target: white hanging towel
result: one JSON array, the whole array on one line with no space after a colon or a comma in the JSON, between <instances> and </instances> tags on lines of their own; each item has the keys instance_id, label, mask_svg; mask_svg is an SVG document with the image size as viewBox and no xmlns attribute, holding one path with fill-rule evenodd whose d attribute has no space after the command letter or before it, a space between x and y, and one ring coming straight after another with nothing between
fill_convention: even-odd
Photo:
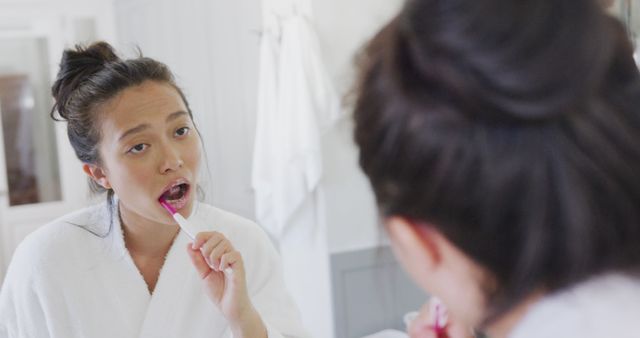
<instances>
[{"instance_id":1,"label":"white hanging towel","mask_svg":"<svg viewBox=\"0 0 640 338\"><path fill-rule=\"evenodd\" d=\"M310 0L263 0L264 26L261 49L260 74L257 125L252 176L256 199L256 215L259 222L278 242L283 261L283 273L288 290L301 310L303 323L316 337L333 338L328 252L325 223L323 219L321 189L319 185L322 176L321 133L329 128L339 116L339 101L321 60L318 39L308 18L312 17Z\"/></svg>"},{"instance_id":2,"label":"white hanging towel","mask_svg":"<svg viewBox=\"0 0 640 338\"><path fill-rule=\"evenodd\" d=\"M309 21L310 11L309 2L265 0L263 6L265 11L264 20L265 27L261 44L260 75L256 134L252 173L252 182L256 196L256 216L260 223L275 237L279 238L285 230L288 220L304 201L316 188L322 175L321 144L321 132L329 127L338 118L340 110L338 98L321 59L318 39Z\"/></svg>"}]
</instances>

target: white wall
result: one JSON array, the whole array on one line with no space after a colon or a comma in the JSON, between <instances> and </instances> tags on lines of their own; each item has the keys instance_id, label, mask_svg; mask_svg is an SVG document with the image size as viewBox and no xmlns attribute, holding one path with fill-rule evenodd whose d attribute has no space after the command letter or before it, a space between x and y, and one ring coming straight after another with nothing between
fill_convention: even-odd
<instances>
[{"instance_id":1,"label":"white wall","mask_svg":"<svg viewBox=\"0 0 640 338\"><path fill-rule=\"evenodd\" d=\"M323 140L325 168L326 175L323 182L327 198L327 214L329 251L340 252L377 246L382 243L384 234L381 230L373 196L368 181L359 168L357 161L358 153L352 137L352 123L349 108L345 107L347 118L336 126ZM322 47L324 60L340 94L345 95L351 88L355 77L354 56L368 39L399 10L401 0L314 0L314 8L318 32Z\"/></svg>"}]
</instances>

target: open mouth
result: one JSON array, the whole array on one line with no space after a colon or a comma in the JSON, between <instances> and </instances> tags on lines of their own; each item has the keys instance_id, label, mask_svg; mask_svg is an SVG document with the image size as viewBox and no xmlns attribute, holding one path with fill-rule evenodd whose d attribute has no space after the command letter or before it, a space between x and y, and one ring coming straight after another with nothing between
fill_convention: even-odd
<instances>
[{"instance_id":1,"label":"open mouth","mask_svg":"<svg viewBox=\"0 0 640 338\"><path fill-rule=\"evenodd\" d=\"M188 200L188 196L190 191L190 184L184 182L180 182L173 185L164 191L160 197L160 199L164 199L167 203L171 204L176 210L183 208L186 204Z\"/></svg>"}]
</instances>

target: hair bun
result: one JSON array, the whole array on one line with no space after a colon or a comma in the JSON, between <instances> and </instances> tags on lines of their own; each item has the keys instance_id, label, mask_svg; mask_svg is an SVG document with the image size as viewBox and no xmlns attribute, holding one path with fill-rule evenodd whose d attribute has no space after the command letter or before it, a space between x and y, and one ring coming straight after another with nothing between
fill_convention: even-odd
<instances>
[{"instance_id":1,"label":"hair bun","mask_svg":"<svg viewBox=\"0 0 640 338\"><path fill-rule=\"evenodd\" d=\"M60 68L55 81L52 87L52 94L55 100L54 106L51 112L52 118L57 119L54 115L56 110L61 118L67 119L67 107L75 91L94 74L98 73L102 69L109 63L121 61L109 44L101 41L87 46L76 45L74 49L68 49L64 51L60 64Z\"/></svg>"}]
</instances>

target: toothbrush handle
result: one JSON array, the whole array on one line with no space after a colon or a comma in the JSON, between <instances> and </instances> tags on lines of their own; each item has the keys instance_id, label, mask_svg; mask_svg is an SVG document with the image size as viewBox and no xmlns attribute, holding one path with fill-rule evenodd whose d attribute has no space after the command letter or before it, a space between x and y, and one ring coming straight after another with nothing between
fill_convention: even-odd
<instances>
[{"instance_id":1,"label":"toothbrush handle","mask_svg":"<svg viewBox=\"0 0 640 338\"><path fill-rule=\"evenodd\" d=\"M176 213L172 215L174 219L178 224L181 230L193 241L195 241L195 237L189 230L189 224L187 220L180 214Z\"/></svg>"},{"instance_id":2,"label":"toothbrush handle","mask_svg":"<svg viewBox=\"0 0 640 338\"><path fill-rule=\"evenodd\" d=\"M189 228L189 224L187 220L180 214L176 213L172 215L174 219L178 224L181 230L193 241L195 241L195 236L190 232ZM229 266L222 271L226 274L224 275L229 275L233 273L233 271ZM214 267L209 264L209 267L213 269ZM202 247L200 250L202 251Z\"/></svg>"}]
</instances>

